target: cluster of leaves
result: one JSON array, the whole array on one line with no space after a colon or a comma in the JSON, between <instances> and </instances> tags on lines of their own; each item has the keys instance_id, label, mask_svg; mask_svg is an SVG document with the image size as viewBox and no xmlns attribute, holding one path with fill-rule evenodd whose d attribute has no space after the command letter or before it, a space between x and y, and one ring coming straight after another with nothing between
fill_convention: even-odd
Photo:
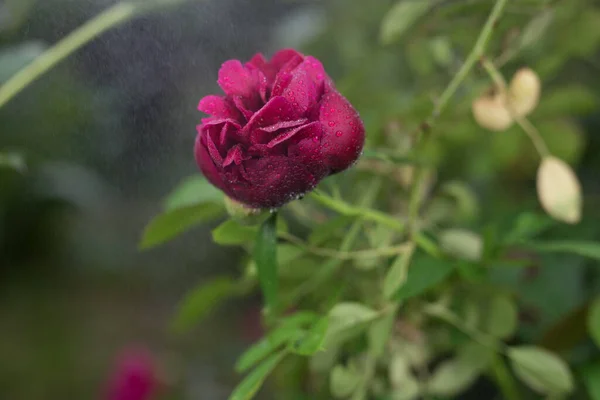
<instances>
[{"instance_id":1,"label":"cluster of leaves","mask_svg":"<svg viewBox=\"0 0 600 400\"><path fill-rule=\"evenodd\" d=\"M331 20L326 32L307 48L334 71L340 90L351 98L367 123L368 143L362 159L352 171L327 179L316 192L252 223L231 217L213 230L213 241L222 246L242 246L247 252L239 279L220 277L202 284L185 298L173 326L183 332L194 325L221 301L260 288L265 302L264 321L269 333L240 356L235 370L248 373L229 399L251 399L271 372L282 380L281 398L415 399L420 397L451 398L471 389L476 382L493 382L493 390L478 397L514 399L575 394L600 400L600 300L598 296L600 243L588 239L598 235L598 228L584 216L579 226L565 226L543 214L529 185L539 160L517 125L497 135L483 130L471 116L471 104L491 83L484 71L471 70L451 102L436 119L426 142L418 131L433 109L431 102L459 71L474 45L473 26L483 26L495 2L408 0L375 2L365 9L364 3L343 1L328 3ZM597 108L598 97L583 85L558 79L569 62L594 55L600 46L600 10L590 1L524 0L507 4L484 54L509 73L525 63L538 73L545 85L538 107L530 116L553 155L575 166L580 159L585 134L573 118ZM222 195L200 177L191 177L175 190L166 202L165 211L148 225L141 242L144 248L155 246L198 224L227 215ZM581 40L565 40L564 29L580 28ZM300 378L291 381L290 369ZM532 303L539 315L532 315Z\"/></svg>"}]
</instances>

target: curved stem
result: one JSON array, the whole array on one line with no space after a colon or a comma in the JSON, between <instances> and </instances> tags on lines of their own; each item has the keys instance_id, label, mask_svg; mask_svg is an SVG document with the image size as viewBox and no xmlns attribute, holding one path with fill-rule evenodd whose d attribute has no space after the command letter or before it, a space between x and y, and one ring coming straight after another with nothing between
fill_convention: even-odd
<instances>
[{"instance_id":1,"label":"curved stem","mask_svg":"<svg viewBox=\"0 0 600 400\"><path fill-rule=\"evenodd\" d=\"M459 70L448 85L438 100L430 117L425 123L430 126L433 122L441 113L458 88L484 53L496 23L506 5L507 0L497 0L473 48Z\"/></svg>"},{"instance_id":2,"label":"curved stem","mask_svg":"<svg viewBox=\"0 0 600 400\"><path fill-rule=\"evenodd\" d=\"M345 260L360 259L391 256L397 255L406 252L409 248L410 243L405 243L395 246L353 251L341 251L333 249L316 247L312 246L301 239L293 235L286 232L280 232L279 237L300 247L310 253L320 256L334 258L340 260Z\"/></svg>"},{"instance_id":3,"label":"curved stem","mask_svg":"<svg viewBox=\"0 0 600 400\"><path fill-rule=\"evenodd\" d=\"M82 25L67 36L48 49L31 63L22 69L13 76L0 87L0 107L4 106L10 100L35 80L71 54L104 32L111 28L132 18L136 13L136 6L128 2L122 2L114 5Z\"/></svg>"}]
</instances>

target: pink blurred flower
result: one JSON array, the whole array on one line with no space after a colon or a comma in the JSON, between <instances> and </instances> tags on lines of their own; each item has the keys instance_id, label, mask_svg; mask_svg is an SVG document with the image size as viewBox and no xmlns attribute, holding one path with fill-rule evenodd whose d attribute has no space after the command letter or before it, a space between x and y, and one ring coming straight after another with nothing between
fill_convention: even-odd
<instances>
[{"instance_id":1,"label":"pink blurred flower","mask_svg":"<svg viewBox=\"0 0 600 400\"><path fill-rule=\"evenodd\" d=\"M254 208L271 208L278 207L310 191L325 177L350 167L359 158L364 142L364 126L358 114L346 98L338 92L319 60L290 49L278 51L268 62L260 53L244 64L235 59L223 63L218 75L218 83L226 96L208 95L199 102L199 110L210 115L199 125L195 148L196 161L206 178L233 199Z\"/></svg>"},{"instance_id":2,"label":"pink blurred flower","mask_svg":"<svg viewBox=\"0 0 600 400\"><path fill-rule=\"evenodd\" d=\"M118 357L115 370L109 384L106 400L150 400L158 387L155 364L152 356L147 350L137 348L124 350Z\"/></svg>"}]
</instances>

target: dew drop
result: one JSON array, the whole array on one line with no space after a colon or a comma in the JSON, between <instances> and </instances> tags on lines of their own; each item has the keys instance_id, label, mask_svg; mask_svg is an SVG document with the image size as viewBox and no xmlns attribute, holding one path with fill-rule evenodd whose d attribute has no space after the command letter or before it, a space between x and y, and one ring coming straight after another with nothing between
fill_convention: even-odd
<instances>
[{"instance_id":1,"label":"dew drop","mask_svg":"<svg viewBox=\"0 0 600 400\"><path fill-rule=\"evenodd\" d=\"M328 125L331 127L335 126L336 123L333 121L329 121Z\"/></svg>"},{"instance_id":2,"label":"dew drop","mask_svg":"<svg viewBox=\"0 0 600 400\"><path fill-rule=\"evenodd\" d=\"M337 131L336 133L336 137L341 137L343 133L341 132L343 131Z\"/></svg>"}]
</instances>

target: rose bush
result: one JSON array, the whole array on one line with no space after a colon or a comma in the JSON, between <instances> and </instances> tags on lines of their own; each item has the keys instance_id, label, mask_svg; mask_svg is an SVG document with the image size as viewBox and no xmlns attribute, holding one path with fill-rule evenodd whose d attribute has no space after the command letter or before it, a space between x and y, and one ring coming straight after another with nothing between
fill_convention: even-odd
<instances>
[{"instance_id":1,"label":"rose bush","mask_svg":"<svg viewBox=\"0 0 600 400\"><path fill-rule=\"evenodd\" d=\"M223 63L218 75L218 82L226 96L208 95L199 102L198 110L210 115L199 125L195 148L195 157L200 168L209 181L235 200L254 208L275 208L310 191L325 177L348 168L358 159L364 145L364 127L359 115L345 97L340 94L318 60L290 49L278 51L269 62L259 53L246 64L234 59Z\"/></svg>"}]
</instances>

